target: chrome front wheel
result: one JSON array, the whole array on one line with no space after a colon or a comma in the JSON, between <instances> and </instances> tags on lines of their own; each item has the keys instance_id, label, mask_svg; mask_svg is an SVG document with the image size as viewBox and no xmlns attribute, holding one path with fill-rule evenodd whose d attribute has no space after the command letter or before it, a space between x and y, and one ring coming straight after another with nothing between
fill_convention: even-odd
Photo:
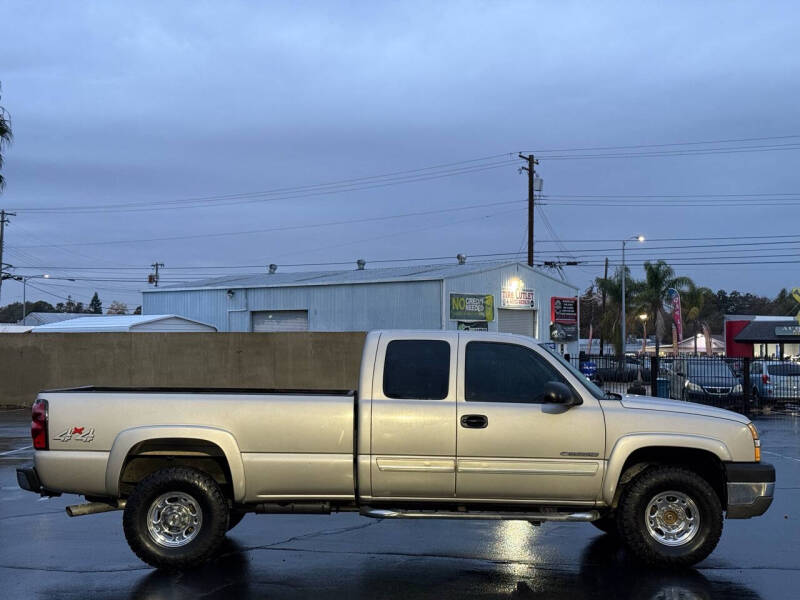
<instances>
[{"instance_id":1,"label":"chrome front wheel","mask_svg":"<svg viewBox=\"0 0 800 600\"><path fill-rule=\"evenodd\" d=\"M165 548L175 548L185 546L196 538L201 529L203 520L202 511L197 501L191 496L183 492L170 492L161 495L153 501L149 509L147 517L148 531L154 542Z\"/></svg>"},{"instance_id":2,"label":"chrome front wheel","mask_svg":"<svg viewBox=\"0 0 800 600\"><path fill-rule=\"evenodd\" d=\"M645 510L645 520L647 531L652 538L661 544L672 547L681 546L689 543L693 540L700 528L700 514L696 504L692 498L683 492L669 490L656 494L650 501Z\"/></svg>"}]
</instances>

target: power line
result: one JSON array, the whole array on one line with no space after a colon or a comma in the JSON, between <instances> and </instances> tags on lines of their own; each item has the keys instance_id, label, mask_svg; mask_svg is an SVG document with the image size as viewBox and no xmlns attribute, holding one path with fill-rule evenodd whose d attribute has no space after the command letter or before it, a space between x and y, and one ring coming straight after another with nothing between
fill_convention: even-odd
<instances>
[{"instance_id":1,"label":"power line","mask_svg":"<svg viewBox=\"0 0 800 600\"><path fill-rule=\"evenodd\" d=\"M269 233L271 232L300 230L369 222L374 222L419 216L425 216L470 210L474 209L522 203L517 200L478 204L442 209L412 212L386 216L368 217L311 224L281 226L244 231L224 232L217 232L176 236L169 236L153 238L117 240L60 243L57 247L61 248L74 246L127 244L163 241L169 241L215 237L223 237ZM15 246L17 248L40 248L54 246L50 244Z\"/></svg>"},{"instance_id":2,"label":"power line","mask_svg":"<svg viewBox=\"0 0 800 600\"><path fill-rule=\"evenodd\" d=\"M288 186L253 192L233 193L159 201L95 205L41 206L19 207L14 210L33 212L89 211L110 212L136 210L163 210L181 208L196 208L206 205L224 205L292 199L327 194L361 190L452 176L492 169L515 164L514 152L507 152L482 157L405 170L299 186ZM797 139L800 135L786 135L743 138L618 146L603 146L542 150L537 152L567 153L541 156L549 160L571 160L601 158L620 158L758 152L800 149L800 142L737 146L718 146L722 144L763 141ZM636 151L651 149L703 145L718 145L710 148ZM608 153L617 150L634 150L634 152ZM588 154L569 154L575 152L591 152Z\"/></svg>"}]
</instances>

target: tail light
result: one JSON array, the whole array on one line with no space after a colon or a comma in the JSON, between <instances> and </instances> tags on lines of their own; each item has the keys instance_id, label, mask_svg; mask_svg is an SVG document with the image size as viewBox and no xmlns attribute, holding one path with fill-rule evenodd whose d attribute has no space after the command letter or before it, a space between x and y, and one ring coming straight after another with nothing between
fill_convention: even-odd
<instances>
[{"instance_id":1,"label":"tail light","mask_svg":"<svg viewBox=\"0 0 800 600\"><path fill-rule=\"evenodd\" d=\"M769 383L769 375L766 374L762 374L762 383L765 384Z\"/></svg>"},{"instance_id":2,"label":"tail light","mask_svg":"<svg viewBox=\"0 0 800 600\"><path fill-rule=\"evenodd\" d=\"M31 433L34 449L39 450L44 450L48 449L48 404L46 400L42 399L37 399L32 408L32 414Z\"/></svg>"}]
</instances>

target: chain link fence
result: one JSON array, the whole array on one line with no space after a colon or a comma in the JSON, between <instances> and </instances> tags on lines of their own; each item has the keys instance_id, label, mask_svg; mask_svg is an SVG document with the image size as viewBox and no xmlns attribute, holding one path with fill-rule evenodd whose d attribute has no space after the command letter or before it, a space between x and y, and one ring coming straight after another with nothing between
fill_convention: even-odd
<instances>
[{"instance_id":1,"label":"chain link fence","mask_svg":"<svg viewBox=\"0 0 800 600\"><path fill-rule=\"evenodd\" d=\"M569 358L586 376L605 390L612 393L647 395L697 403L731 410L744 414L752 414L785 411L800 412L800 362L767 358L741 358L701 357L693 355L671 357L627 356L623 359L612 356L582 356Z\"/></svg>"}]
</instances>

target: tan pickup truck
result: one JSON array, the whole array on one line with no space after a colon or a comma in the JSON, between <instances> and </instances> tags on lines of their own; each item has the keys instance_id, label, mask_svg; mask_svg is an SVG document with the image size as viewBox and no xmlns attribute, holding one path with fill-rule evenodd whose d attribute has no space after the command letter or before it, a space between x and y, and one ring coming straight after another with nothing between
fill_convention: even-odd
<instances>
[{"instance_id":1,"label":"tan pickup truck","mask_svg":"<svg viewBox=\"0 0 800 600\"><path fill-rule=\"evenodd\" d=\"M66 508L71 516L124 509L123 526L129 545L141 559L157 567L188 568L207 560L245 513L322 514L350 510L372 518L515 519L539 524L545 521L586 521L620 538L642 561L664 564L692 564L705 558L717 546L724 519L761 516L773 501L774 467L760 463L760 441L755 427L741 414L685 402L604 393L562 358L531 338L502 334L432 331L375 331L366 336L358 391L82 388L41 392L33 407L34 466L17 470L20 487L44 495L83 494L88 502Z\"/></svg>"}]
</instances>

